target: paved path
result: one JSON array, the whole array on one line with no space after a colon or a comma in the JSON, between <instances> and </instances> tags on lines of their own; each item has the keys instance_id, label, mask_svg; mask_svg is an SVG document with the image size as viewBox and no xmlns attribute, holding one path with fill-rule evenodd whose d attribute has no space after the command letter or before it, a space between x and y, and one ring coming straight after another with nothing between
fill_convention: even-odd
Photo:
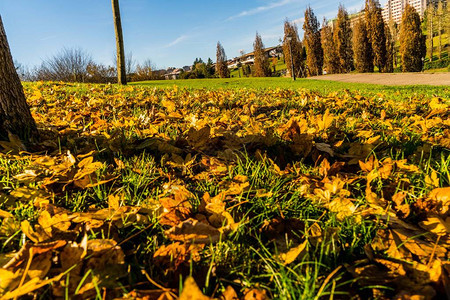
<instances>
[{"instance_id":1,"label":"paved path","mask_svg":"<svg viewBox=\"0 0 450 300\"><path fill-rule=\"evenodd\" d=\"M381 73L351 74L335 74L320 76L309 77L309 79L326 80L354 83L366 83L386 85L436 85L434 86L445 85L450 86L450 72L437 73L395 73L391 74Z\"/></svg>"}]
</instances>

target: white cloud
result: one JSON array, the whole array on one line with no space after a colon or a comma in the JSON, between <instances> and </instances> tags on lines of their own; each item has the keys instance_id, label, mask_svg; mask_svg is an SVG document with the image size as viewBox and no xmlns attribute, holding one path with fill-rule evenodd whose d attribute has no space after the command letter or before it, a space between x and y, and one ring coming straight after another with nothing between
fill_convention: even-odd
<instances>
[{"instance_id":1,"label":"white cloud","mask_svg":"<svg viewBox=\"0 0 450 300\"><path fill-rule=\"evenodd\" d=\"M184 41L190 37L189 35L182 35L180 36L165 46L163 47L168 48L174 46Z\"/></svg>"},{"instance_id":2,"label":"white cloud","mask_svg":"<svg viewBox=\"0 0 450 300\"><path fill-rule=\"evenodd\" d=\"M252 9L243 11L236 15L232 16L227 19L228 21L231 20L242 17L254 15L268 10L279 7L284 6L294 1L295 0L282 0L280 1L274 2L267 4L269 5L261 6Z\"/></svg>"},{"instance_id":3,"label":"white cloud","mask_svg":"<svg viewBox=\"0 0 450 300\"><path fill-rule=\"evenodd\" d=\"M294 23L298 25L303 24L305 19L306 18L303 17L296 19L292 21Z\"/></svg>"}]
</instances>

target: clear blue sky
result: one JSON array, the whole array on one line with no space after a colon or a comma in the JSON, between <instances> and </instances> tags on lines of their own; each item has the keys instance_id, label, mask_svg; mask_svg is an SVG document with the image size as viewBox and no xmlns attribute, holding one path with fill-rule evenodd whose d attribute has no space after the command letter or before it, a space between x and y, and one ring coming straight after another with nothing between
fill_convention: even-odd
<instances>
[{"instance_id":1,"label":"clear blue sky","mask_svg":"<svg viewBox=\"0 0 450 300\"><path fill-rule=\"evenodd\" d=\"M310 5L321 22L323 17L332 18L337 14L337 9L340 1L351 12L355 12L364 6L364 0L332 1L322 0L311 1L301 0L212 0L206 1L190 0L120 0L122 22L126 52L132 52L134 59L139 62L150 58L160 69L175 66L191 65L197 56L205 60L209 57L215 60L216 42L221 42L229 58L238 56L241 49L250 52L257 30L261 35L265 46L275 46L283 34L283 23L286 18L297 23L301 29L305 7ZM53 55L63 48L79 47L90 53L95 61L112 65L115 48L115 40L111 4L111 0L0 0L0 11L14 59L27 66L39 65L41 61Z\"/></svg>"}]
</instances>

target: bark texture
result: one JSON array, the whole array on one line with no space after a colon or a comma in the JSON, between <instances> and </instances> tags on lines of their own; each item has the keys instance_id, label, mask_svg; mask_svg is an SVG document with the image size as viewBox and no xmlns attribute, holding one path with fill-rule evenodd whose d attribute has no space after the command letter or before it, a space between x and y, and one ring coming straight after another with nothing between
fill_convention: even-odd
<instances>
[{"instance_id":1,"label":"bark texture","mask_svg":"<svg viewBox=\"0 0 450 300\"><path fill-rule=\"evenodd\" d=\"M126 72L125 57L122 28L120 13L119 4L118 0L112 0L112 8L114 20L115 30L116 41L117 57L117 67L118 83L123 85L127 84Z\"/></svg>"},{"instance_id":2,"label":"bark texture","mask_svg":"<svg viewBox=\"0 0 450 300\"><path fill-rule=\"evenodd\" d=\"M21 82L15 68L3 24L0 15L0 140L8 140L8 132L16 135L26 144L31 141L36 141L38 137L37 127L28 107Z\"/></svg>"}]
</instances>

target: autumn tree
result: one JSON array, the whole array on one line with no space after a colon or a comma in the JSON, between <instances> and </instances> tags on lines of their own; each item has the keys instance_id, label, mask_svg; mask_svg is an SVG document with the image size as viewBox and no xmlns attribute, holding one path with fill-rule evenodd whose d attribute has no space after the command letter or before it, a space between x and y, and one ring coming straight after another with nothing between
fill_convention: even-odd
<instances>
[{"instance_id":1,"label":"autumn tree","mask_svg":"<svg viewBox=\"0 0 450 300\"><path fill-rule=\"evenodd\" d=\"M365 5L365 16L366 26L368 33L369 38L371 43L374 60L374 65L378 67L379 71L382 72L384 68L386 61L386 46L385 25L382 16L382 10L378 0L366 0Z\"/></svg>"},{"instance_id":2,"label":"autumn tree","mask_svg":"<svg viewBox=\"0 0 450 300\"><path fill-rule=\"evenodd\" d=\"M425 36L422 34L420 17L414 8L410 5L406 5L405 10L402 16L402 20L400 28L400 34L399 38L400 44L400 52L402 67L403 72L418 72L422 70L423 66L423 61L426 54L426 49Z\"/></svg>"},{"instance_id":3,"label":"autumn tree","mask_svg":"<svg viewBox=\"0 0 450 300\"><path fill-rule=\"evenodd\" d=\"M433 40L435 28L434 24L435 14L435 10L434 3L429 3L426 10L424 21L425 28L427 32L429 48L428 47L429 52L428 56L429 56L430 61L433 61L433 53L434 45Z\"/></svg>"},{"instance_id":4,"label":"autumn tree","mask_svg":"<svg viewBox=\"0 0 450 300\"><path fill-rule=\"evenodd\" d=\"M256 77L267 77L271 75L270 64L267 56L264 50L264 45L262 41L261 36L257 33L256 32L256 37L253 45L254 47L254 74L252 74Z\"/></svg>"},{"instance_id":5,"label":"autumn tree","mask_svg":"<svg viewBox=\"0 0 450 300\"><path fill-rule=\"evenodd\" d=\"M119 0L112 0L112 8L114 20L115 34L116 40L117 62L117 69L118 83L123 85L127 85L126 72L126 66L124 46L122 29L120 13L119 4Z\"/></svg>"},{"instance_id":6,"label":"autumn tree","mask_svg":"<svg viewBox=\"0 0 450 300\"><path fill-rule=\"evenodd\" d=\"M321 44L323 51L323 69L326 70L327 74L332 74L339 73L339 59L335 45L333 35L333 30L331 26L327 24L327 20L325 18L322 23L321 36Z\"/></svg>"},{"instance_id":7,"label":"autumn tree","mask_svg":"<svg viewBox=\"0 0 450 300\"><path fill-rule=\"evenodd\" d=\"M387 24L385 28L386 40L386 61L383 72L387 73L391 73L394 71L394 67L395 43L393 36L390 29L388 25Z\"/></svg>"},{"instance_id":8,"label":"autumn tree","mask_svg":"<svg viewBox=\"0 0 450 300\"><path fill-rule=\"evenodd\" d=\"M442 35L443 31L444 15L444 6L443 1L439 1L438 4L437 10L436 11L436 15L438 31L438 55L439 59L442 59ZM448 15L447 18L450 18Z\"/></svg>"},{"instance_id":9,"label":"autumn tree","mask_svg":"<svg viewBox=\"0 0 450 300\"><path fill-rule=\"evenodd\" d=\"M230 73L227 64L227 59L224 48L222 46L220 42L217 43L216 58L216 71L220 78L228 78L230 77Z\"/></svg>"},{"instance_id":10,"label":"autumn tree","mask_svg":"<svg viewBox=\"0 0 450 300\"><path fill-rule=\"evenodd\" d=\"M321 44L320 25L310 6L305 11L303 28L304 32L304 43L306 50L306 63L308 68L308 72L310 76L322 75L323 61L323 50Z\"/></svg>"},{"instance_id":11,"label":"autumn tree","mask_svg":"<svg viewBox=\"0 0 450 300\"><path fill-rule=\"evenodd\" d=\"M353 67L353 60L352 37L352 31L349 17L347 12L343 5L339 5L337 18L334 33L334 40L336 47L337 53L339 60L339 73L347 73L351 71Z\"/></svg>"},{"instance_id":12,"label":"autumn tree","mask_svg":"<svg viewBox=\"0 0 450 300\"><path fill-rule=\"evenodd\" d=\"M296 25L286 20L284 24L284 36L282 48L287 68L291 73L293 69L296 77L305 77L304 70L304 66L303 47L298 34L298 29ZM292 52L292 58L290 57Z\"/></svg>"},{"instance_id":13,"label":"autumn tree","mask_svg":"<svg viewBox=\"0 0 450 300\"><path fill-rule=\"evenodd\" d=\"M12 139L14 134L26 143L38 140L38 133L36 125L28 107L21 82L15 68L7 39L2 20L0 15L0 140L8 140Z\"/></svg>"},{"instance_id":14,"label":"autumn tree","mask_svg":"<svg viewBox=\"0 0 450 300\"><path fill-rule=\"evenodd\" d=\"M369 39L365 21L361 18L356 22L353 34L353 41L354 61L356 69L359 73L373 72L374 65L373 64L372 47Z\"/></svg>"}]
</instances>

